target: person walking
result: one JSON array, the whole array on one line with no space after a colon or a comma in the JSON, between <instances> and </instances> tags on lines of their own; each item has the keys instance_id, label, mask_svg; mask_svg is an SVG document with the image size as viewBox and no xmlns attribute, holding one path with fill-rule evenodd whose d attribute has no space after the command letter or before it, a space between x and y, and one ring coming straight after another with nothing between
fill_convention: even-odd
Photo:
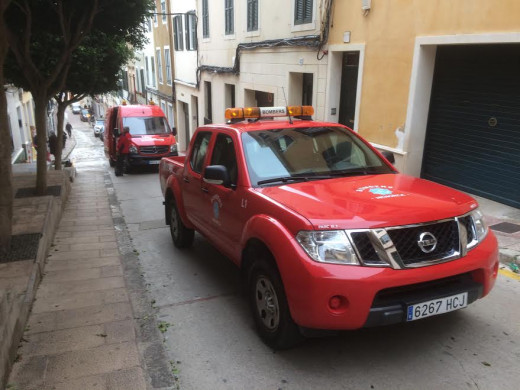
<instances>
[{"instance_id":1,"label":"person walking","mask_svg":"<svg viewBox=\"0 0 520 390\"><path fill-rule=\"evenodd\" d=\"M72 128L72 124L71 126L70 122L67 122L66 126L66 130L70 139L71 136Z\"/></svg>"},{"instance_id":2,"label":"person walking","mask_svg":"<svg viewBox=\"0 0 520 390\"><path fill-rule=\"evenodd\" d=\"M123 132L118 139L117 146L117 159L115 173L116 176L123 176L124 166L125 162L129 153L129 151L131 136L129 131L129 127L123 127Z\"/></svg>"},{"instance_id":3,"label":"person walking","mask_svg":"<svg viewBox=\"0 0 520 390\"><path fill-rule=\"evenodd\" d=\"M55 155L57 150L57 137L55 133L53 132L51 132L48 139L48 143L50 154Z\"/></svg>"}]
</instances>

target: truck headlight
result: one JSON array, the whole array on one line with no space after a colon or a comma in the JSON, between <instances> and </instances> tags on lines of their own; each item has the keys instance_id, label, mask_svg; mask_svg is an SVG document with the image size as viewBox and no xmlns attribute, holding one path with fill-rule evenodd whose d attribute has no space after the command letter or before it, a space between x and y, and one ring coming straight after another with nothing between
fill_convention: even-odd
<instances>
[{"instance_id":1,"label":"truck headlight","mask_svg":"<svg viewBox=\"0 0 520 390\"><path fill-rule=\"evenodd\" d=\"M137 154L138 152L138 150L136 146L135 145L131 145L129 148L129 152L133 154Z\"/></svg>"},{"instance_id":2,"label":"truck headlight","mask_svg":"<svg viewBox=\"0 0 520 390\"><path fill-rule=\"evenodd\" d=\"M486 222L485 224L484 218L482 213L478 208L471 213L471 217L472 217L475 229L476 239L477 237L478 242L481 242L486 236L488 232L488 228Z\"/></svg>"},{"instance_id":3,"label":"truck headlight","mask_svg":"<svg viewBox=\"0 0 520 390\"><path fill-rule=\"evenodd\" d=\"M318 262L341 264L360 265L359 261L351 244L345 232L341 230L336 231L300 231L296 237L297 240L308 255L314 260Z\"/></svg>"},{"instance_id":4,"label":"truck headlight","mask_svg":"<svg viewBox=\"0 0 520 390\"><path fill-rule=\"evenodd\" d=\"M173 144L171 145L170 146L170 153L177 153L177 144Z\"/></svg>"}]
</instances>

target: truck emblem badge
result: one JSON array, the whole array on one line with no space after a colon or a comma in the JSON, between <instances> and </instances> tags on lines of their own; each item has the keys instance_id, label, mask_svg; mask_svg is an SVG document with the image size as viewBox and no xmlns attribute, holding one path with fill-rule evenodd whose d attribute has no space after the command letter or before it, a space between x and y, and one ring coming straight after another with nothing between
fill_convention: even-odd
<instances>
[{"instance_id":1,"label":"truck emblem badge","mask_svg":"<svg viewBox=\"0 0 520 390\"><path fill-rule=\"evenodd\" d=\"M434 251L437 245L437 240L435 236L431 233L429 232L424 232L420 234L419 239L417 243L422 252L426 253L430 253Z\"/></svg>"}]
</instances>

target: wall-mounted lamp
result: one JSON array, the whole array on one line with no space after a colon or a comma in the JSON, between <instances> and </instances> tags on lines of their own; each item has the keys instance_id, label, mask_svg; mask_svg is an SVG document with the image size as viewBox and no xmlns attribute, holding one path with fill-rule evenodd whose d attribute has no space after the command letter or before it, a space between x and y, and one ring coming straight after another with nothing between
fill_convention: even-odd
<instances>
[{"instance_id":1,"label":"wall-mounted lamp","mask_svg":"<svg viewBox=\"0 0 520 390\"><path fill-rule=\"evenodd\" d=\"M371 9L371 0L362 0L362 7L363 15L366 16L368 15Z\"/></svg>"}]
</instances>

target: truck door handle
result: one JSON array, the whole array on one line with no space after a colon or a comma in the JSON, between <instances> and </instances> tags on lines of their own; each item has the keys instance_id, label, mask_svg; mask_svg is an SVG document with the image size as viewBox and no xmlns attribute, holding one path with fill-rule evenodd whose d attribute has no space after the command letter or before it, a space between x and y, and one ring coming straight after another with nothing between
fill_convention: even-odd
<instances>
[{"instance_id":1,"label":"truck door handle","mask_svg":"<svg viewBox=\"0 0 520 390\"><path fill-rule=\"evenodd\" d=\"M183 179L184 182L189 183L190 181L188 177L184 176Z\"/></svg>"},{"instance_id":2,"label":"truck door handle","mask_svg":"<svg viewBox=\"0 0 520 390\"><path fill-rule=\"evenodd\" d=\"M201 187L201 190L206 193L210 193L209 192L208 188L204 187Z\"/></svg>"}]
</instances>

